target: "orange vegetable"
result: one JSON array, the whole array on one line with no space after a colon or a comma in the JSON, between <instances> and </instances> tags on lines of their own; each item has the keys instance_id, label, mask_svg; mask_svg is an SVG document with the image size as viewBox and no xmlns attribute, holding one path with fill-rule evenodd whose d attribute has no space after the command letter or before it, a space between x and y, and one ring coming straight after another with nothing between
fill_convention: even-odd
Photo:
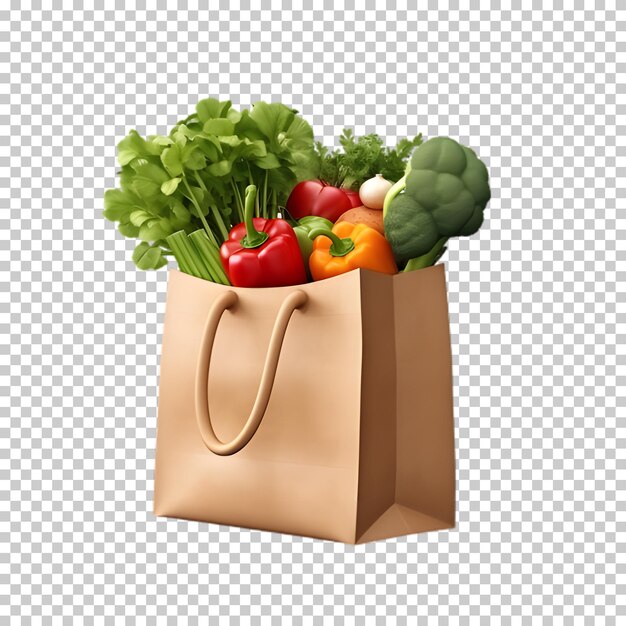
<instances>
[{"instance_id":1,"label":"orange vegetable","mask_svg":"<svg viewBox=\"0 0 626 626\"><path fill-rule=\"evenodd\" d=\"M359 268L367 269L393 275L398 272L391 247L385 237L375 230L363 224L354 224L347 222L341 222L334 225L331 231L320 229L315 229L310 232L309 237L314 240L312 253L309 260L309 266L314 280L320 280L338 275Z\"/></svg>"},{"instance_id":2,"label":"orange vegetable","mask_svg":"<svg viewBox=\"0 0 626 626\"><path fill-rule=\"evenodd\" d=\"M356 224L364 224L376 230L384 235L384 228L382 210L372 209L364 206L360 206L349 210L342 214L336 222L337 223L344 221Z\"/></svg>"}]
</instances>

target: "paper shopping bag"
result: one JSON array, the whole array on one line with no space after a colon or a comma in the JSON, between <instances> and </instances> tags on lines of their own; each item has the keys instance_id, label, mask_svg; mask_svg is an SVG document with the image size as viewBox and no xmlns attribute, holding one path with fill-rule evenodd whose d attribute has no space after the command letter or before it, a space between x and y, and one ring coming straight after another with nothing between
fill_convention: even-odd
<instances>
[{"instance_id":1,"label":"paper shopping bag","mask_svg":"<svg viewBox=\"0 0 626 626\"><path fill-rule=\"evenodd\" d=\"M450 342L444 267L438 266L391 276L360 269L323 281L289 287L254 289L219 285L175 271L170 271L162 350L154 498L154 514L358 543L455 526L455 464Z\"/></svg>"}]
</instances>

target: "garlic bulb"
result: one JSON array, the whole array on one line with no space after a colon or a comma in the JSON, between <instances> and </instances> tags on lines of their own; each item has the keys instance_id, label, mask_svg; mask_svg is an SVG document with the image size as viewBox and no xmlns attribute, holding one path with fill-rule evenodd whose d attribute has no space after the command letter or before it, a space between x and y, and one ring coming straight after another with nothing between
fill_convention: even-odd
<instances>
[{"instance_id":1,"label":"garlic bulb","mask_svg":"<svg viewBox=\"0 0 626 626\"><path fill-rule=\"evenodd\" d=\"M359 196L363 205L371 209L375 209L382 210L385 196L389 190L393 185L393 183L383 178L381 174L376 174L376 176L364 182L359 189Z\"/></svg>"}]
</instances>

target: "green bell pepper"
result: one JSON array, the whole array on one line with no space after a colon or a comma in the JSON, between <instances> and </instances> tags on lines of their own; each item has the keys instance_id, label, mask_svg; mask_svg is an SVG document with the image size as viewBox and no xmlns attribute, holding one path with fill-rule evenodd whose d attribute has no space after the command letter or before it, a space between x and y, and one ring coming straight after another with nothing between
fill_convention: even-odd
<instances>
[{"instance_id":1,"label":"green bell pepper","mask_svg":"<svg viewBox=\"0 0 626 626\"><path fill-rule=\"evenodd\" d=\"M315 229L322 228L320 229L331 230L334 224L331 221L319 216L306 216L298 220L294 226L294 230L296 234L307 273L310 280L309 259L313 249L313 242L309 237L309 233Z\"/></svg>"}]
</instances>

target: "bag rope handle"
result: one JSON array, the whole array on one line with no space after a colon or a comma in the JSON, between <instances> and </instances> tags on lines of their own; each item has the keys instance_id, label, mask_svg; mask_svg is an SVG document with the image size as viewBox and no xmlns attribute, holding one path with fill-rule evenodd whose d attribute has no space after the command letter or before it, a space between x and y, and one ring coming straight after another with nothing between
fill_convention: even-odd
<instances>
[{"instance_id":1,"label":"bag rope handle","mask_svg":"<svg viewBox=\"0 0 626 626\"><path fill-rule=\"evenodd\" d=\"M202 336L196 369L195 388L195 404L197 425L206 447L217 455L225 456L234 454L246 446L255 434L265 414L273 386L283 341L291 316L296 309L306 304L308 297L303 290L292 291L284 300L278 312L271 336L259 387L252 410L244 426L238 435L229 442L223 442L215 435L209 410L208 393L208 379L212 350L218 325L224 312L234 306L238 301L238 296L233 290L227 290L216 299L209 312Z\"/></svg>"}]
</instances>

